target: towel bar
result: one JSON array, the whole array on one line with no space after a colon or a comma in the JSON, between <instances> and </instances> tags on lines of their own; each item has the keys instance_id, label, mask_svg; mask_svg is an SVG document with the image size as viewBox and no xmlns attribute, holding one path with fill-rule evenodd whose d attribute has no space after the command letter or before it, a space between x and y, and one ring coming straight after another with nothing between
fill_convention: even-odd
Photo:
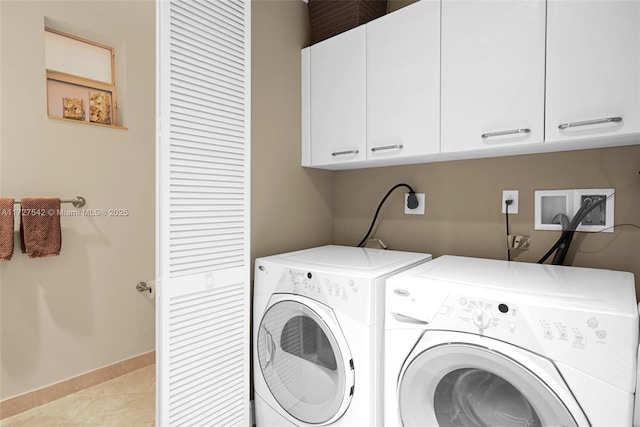
<instances>
[{"instance_id":1,"label":"towel bar","mask_svg":"<svg viewBox=\"0 0 640 427\"><path fill-rule=\"evenodd\" d=\"M81 196L77 196L72 199L68 200L63 200L61 199L60 203L71 203L75 206L73 207L79 208L84 207L86 203L86 199ZM14 201L14 204L20 204L20 201Z\"/></svg>"}]
</instances>

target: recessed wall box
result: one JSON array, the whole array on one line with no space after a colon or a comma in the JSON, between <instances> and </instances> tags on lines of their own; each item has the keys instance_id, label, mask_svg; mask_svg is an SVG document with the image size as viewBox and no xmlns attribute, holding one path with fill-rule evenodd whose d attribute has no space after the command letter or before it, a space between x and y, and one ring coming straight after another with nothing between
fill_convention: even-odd
<instances>
[{"instance_id":1,"label":"recessed wall box","mask_svg":"<svg viewBox=\"0 0 640 427\"><path fill-rule=\"evenodd\" d=\"M560 215L565 215L569 223L587 199L598 200L603 197L607 200L590 212L578 226L575 231L588 232L613 232L614 216L614 189L571 189L567 190L541 190L535 191L535 230L549 230L562 231Z\"/></svg>"},{"instance_id":2,"label":"recessed wall box","mask_svg":"<svg viewBox=\"0 0 640 427\"><path fill-rule=\"evenodd\" d=\"M535 192L535 230L562 230L560 221L553 222L557 215L562 214L567 215L570 219L572 216L573 204L572 195L570 190L540 190Z\"/></svg>"}]
</instances>

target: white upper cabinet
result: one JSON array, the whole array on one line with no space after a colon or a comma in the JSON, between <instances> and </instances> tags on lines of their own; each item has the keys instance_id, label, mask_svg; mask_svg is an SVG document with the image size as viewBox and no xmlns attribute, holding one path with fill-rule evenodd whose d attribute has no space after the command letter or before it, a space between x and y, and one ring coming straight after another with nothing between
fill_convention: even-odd
<instances>
[{"instance_id":1,"label":"white upper cabinet","mask_svg":"<svg viewBox=\"0 0 640 427\"><path fill-rule=\"evenodd\" d=\"M618 1L584 1L548 0L547 36L546 141L551 142L602 137L640 132L640 0Z\"/></svg>"},{"instance_id":2,"label":"white upper cabinet","mask_svg":"<svg viewBox=\"0 0 640 427\"><path fill-rule=\"evenodd\" d=\"M310 136L309 165L313 166L338 164L342 162L364 161L366 157L366 51L365 46L366 40L365 25L311 46L308 61L309 114ZM306 63L303 52L303 68ZM306 81L303 77L303 92ZM303 113L306 108L303 104Z\"/></svg>"},{"instance_id":3,"label":"white upper cabinet","mask_svg":"<svg viewBox=\"0 0 640 427\"><path fill-rule=\"evenodd\" d=\"M614 146L640 144L640 0L421 0L373 21L304 49L302 55L302 165L327 169L357 168Z\"/></svg>"},{"instance_id":4,"label":"white upper cabinet","mask_svg":"<svg viewBox=\"0 0 640 427\"><path fill-rule=\"evenodd\" d=\"M366 24L366 62L367 97L366 101L367 121L367 161L383 159L389 164L400 163L416 156L436 154L440 149L440 0L423 0Z\"/></svg>"},{"instance_id":5,"label":"white upper cabinet","mask_svg":"<svg viewBox=\"0 0 640 427\"><path fill-rule=\"evenodd\" d=\"M498 152L505 147L511 147L544 142L545 46L545 1L536 0L488 1L442 0L441 129L441 152L448 153L486 149Z\"/></svg>"},{"instance_id":6,"label":"white upper cabinet","mask_svg":"<svg viewBox=\"0 0 640 427\"><path fill-rule=\"evenodd\" d=\"M440 149L440 0L422 0L393 13L304 49L302 53L303 133L302 165L331 169L410 163L424 160L426 156L438 154Z\"/></svg>"}]
</instances>

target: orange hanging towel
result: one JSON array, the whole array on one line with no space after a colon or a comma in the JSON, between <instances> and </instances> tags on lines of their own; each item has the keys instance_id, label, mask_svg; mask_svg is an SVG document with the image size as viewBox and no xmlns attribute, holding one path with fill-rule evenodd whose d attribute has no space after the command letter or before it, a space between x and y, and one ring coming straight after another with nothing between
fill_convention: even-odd
<instances>
[{"instance_id":1,"label":"orange hanging towel","mask_svg":"<svg viewBox=\"0 0 640 427\"><path fill-rule=\"evenodd\" d=\"M0 198L0 260L9 260L12 258L14 246L14 199L10 198Z\"/></svg>"},{"instance_id":2,"label":"orange hanging towel","mask_svg":"<svg viewBox=\"0 0 640 427\"><path fill-rule=\"evenodd\" d=\"M27 253L30 258L36 258L43 257L60 255L61 245L60 202L60 198L23 198L21 201L21 220L20 229L22 252Z\"/></svg>"}]
</instances>

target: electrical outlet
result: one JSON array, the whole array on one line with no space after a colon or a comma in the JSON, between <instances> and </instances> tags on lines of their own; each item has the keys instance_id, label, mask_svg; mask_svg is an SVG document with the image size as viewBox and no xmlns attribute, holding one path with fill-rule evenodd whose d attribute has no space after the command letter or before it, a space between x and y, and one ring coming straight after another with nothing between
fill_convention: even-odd
<instances>
[{"instance_id":1,"label":"electrical outlet","mask_svg":"<svg viewBox=\"0 0 640 427\"><path fill-rule=\"evenodd\" d=\"M404 204L404 214L421 215L425 215L425 193L414 193L419 203L417 208L411 209L407 206L409 193L405 193Z\"/></svg>"},{"instance_id":2,"label":"electrical outlet","mask_svg":"<svg viewBox=\"0 0 640 427\"><path fill-rule=\"evenodd\" d=\"M518 214L519 210L519 190L503 190L502 201L502 213L506 213L506 200L512 200L512 204L508 208L508 214Z\"/></svg>"}]
</instances>

